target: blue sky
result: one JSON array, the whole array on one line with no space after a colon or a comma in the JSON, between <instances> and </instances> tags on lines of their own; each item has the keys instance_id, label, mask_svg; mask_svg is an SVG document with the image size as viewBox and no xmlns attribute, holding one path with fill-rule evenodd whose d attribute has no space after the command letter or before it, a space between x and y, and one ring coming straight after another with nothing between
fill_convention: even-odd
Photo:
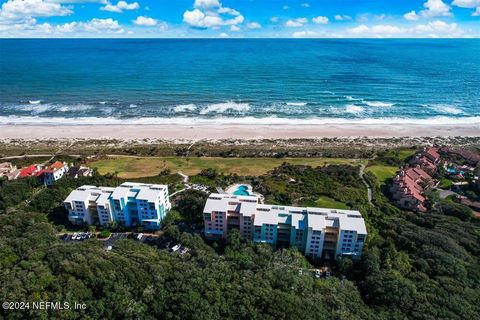
<instances>
[{"instance_id":1,"label":"blue sky","mask_svg":"<svg viewBox=\"0 0 480 320\"><path fill-rule=\"evenodd\" d=\"M0 37L154 37L259 38L263 37L284 38L299 38L303 37L324 38L338 38L445 37L480 37L480 0L311 0L159 0L2 0L0 12Z\"/></svg>"}]
</instances>

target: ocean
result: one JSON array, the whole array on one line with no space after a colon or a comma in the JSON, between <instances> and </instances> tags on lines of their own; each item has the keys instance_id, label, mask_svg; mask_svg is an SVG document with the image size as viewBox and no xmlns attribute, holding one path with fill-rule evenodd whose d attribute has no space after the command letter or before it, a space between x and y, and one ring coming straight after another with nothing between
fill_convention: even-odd
<instances>
[{"instance_id":1,"label":"ocean","mask_svg":"<svg viewBox=\"0 0 480 320\"><path fill-rule=\"evenodd\" d=\"M423 123L427 124L480 123L480 40L410 39L382 40L378 39L147 39L0 39L0 124L49 124L58 125L136 123L155 124L235 123L272 124L385 123Z\"/></svg>"}]
</instances>

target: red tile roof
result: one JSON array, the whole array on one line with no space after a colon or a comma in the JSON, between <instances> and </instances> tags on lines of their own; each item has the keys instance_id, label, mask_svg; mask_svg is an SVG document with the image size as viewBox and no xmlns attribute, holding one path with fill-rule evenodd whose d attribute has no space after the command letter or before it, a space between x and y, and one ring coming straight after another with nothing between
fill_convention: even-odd
<instances>
[{"instance_id":1,"label":"red tile roof","mask_svg":"<svg viewBox=\"0 0 480 320\"><path fill-rule=\"evenodd\" d=\"M434 147L429 147L425 149L424 154L429 158L435 161L436 161L440 159L440 154L438 153L438 149Z\"/></svg>"},{"instance_id":2,"label":"red tile roof","mask_svg":"<svg viewBox=\"0 0 480 320\"><path fill-rule=\"evenodd\" d=\"M64 164L62 162L58 161L54 162L51 166L50 164L49 169L54 170L54 171L62 168L63 166L64 168Z\"/></svg>"},{"instance_id":3,"label":"red tile roof","mask_svg":"<svg viewBox=\"0 0 480 320\"><path fill-rule=\"evenodd\" d=\"M31 165L27 167L21 169L19 176L21 178L36 175L36 174L38 171L38 170L36 165Z\"/></svg>"}]
</instances>

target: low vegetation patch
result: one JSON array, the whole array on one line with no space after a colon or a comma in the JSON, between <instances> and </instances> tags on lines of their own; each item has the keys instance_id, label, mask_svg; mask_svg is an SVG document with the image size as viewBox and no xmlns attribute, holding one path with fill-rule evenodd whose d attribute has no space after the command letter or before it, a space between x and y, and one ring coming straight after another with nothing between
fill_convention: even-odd
<instances>
[{"instance_id":1,"label":"low vegetation patch","mask_svg":"<svg viewBox=\"0 0 480 320\"><path fill-rule=\"evenodd\" d=\"M253 176L257 176L262 175L285 162L296 165L307 165L315 167L333 164L353 164L359 162L359 160L336 158L231 158L209 157L118 157L98 160L90 163L93 168L97 168L101 174L113 173L117 173L120 178L133 178L156 175L163 170L168 169L174 172L180 171L187 175L195 175L206 169L211 168L216 170L225 174L233 174Z\"/></svg>"}]
</instances>

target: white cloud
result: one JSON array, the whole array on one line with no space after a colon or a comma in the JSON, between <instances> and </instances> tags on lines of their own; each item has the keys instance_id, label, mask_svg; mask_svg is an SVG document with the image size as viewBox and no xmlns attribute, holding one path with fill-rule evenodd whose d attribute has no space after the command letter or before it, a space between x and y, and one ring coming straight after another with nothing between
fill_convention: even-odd
<instances>
[{"instance_id":1,"label":"white cloud","mask_svg":"<svg viewBox=\"0 0 480 320\"><path fill-rule=\"evenodd\" d=\"M84 30L88 32L105 33L122 33L124 32L123 28L119 25L118 21L111 19L113 18L102 19L94 18L89 21L85 23L79 23L79 24Z\"/></svg>"},{"instance_id":2,"label":"white cloud","mask_svg":"<svg viewBox=\"0 0 480 320\"><path fill-rule=\"evenodd\" d=\"M396 26L388 25L376 25L371 28L371 29L374 34L384 34L388 35L399 34L404 33L406 30L402 28Z\"/></svg>"},{"instance_id":3,"label":"white cloud","mask_svg":"<svg viewBox=\"0 0 480 320\"><path fill-rule=\"evenodd\" d=\"M451 11L450 13L451 7L446 4L441 0L426 0L428 1L424 3L425 10L420 11L421 15L428 18L442 16L450 16L452 15Z\"/></svg>"},{"instance_id":4,"label":"white cloud","mask_svg":"<svg viewBox=\"0 0 480 320\"><path fill-rule=\"evenodd\" d=\"M347 31L352 34L363 35L378 37L389 37L395 35L406 33L407 31L406 29L391 25L375 25L371 27L363 24L356 27L348 29Z\"/></svg>"},{"instance_id":5,"label":"white cloud","mask_svg":"<svg viewBox=\"0 0 480 320\"><path fill-rule=\"evenodd\" d=\"M302 2L301 7L308 8L310 7L310 4L308 3L303 3Z\"/></svg>"},{"instance_id":6,"label":"white cloud","mask_svg":"<svg viewBox=\"0 0 480 320\"><path fill-rule=\"evenodd\" d=\"M220 0L195 0L194 3L194 7L197 8L209 9L210 8L220 7L221 5L219 1Z\"/></svg>"},{"instance_id":7,"label":"white cloud","mask_svg":"<svg viewBox=\"0 0 480 320\"><path fill-rule=\"evenodd\" d=\"M464 35L464 30L458 27L457 23L447 23L441 20L437 20L427 23L429 24L423 24L415 26L415 31L420 34L429 36L430 37L459 37Z\"/></svg>"},{"instance_id":8,"label":"white cloud","mask_svg":"<svg viewBox=\"0 0 480 320\"><path fill-rule=\"evenodd\" d=\"M298 31L293 33L292 36L295 38L299 38L316 37L317 35L317 33L313 31L305 30L301 31Z\"/></svg>"},{"instance_id":9,"label":"white cloud","mask_svg":"<svg viewBox=\"0 0 480 320\"><path fill-rule=\"evenodd\" d=\"M368 32L370 29L369 27L363 24L353 28L347 29L348 32L354 34L359 34Z\"/></svg>"},{"instance_id":10,"label":"white cloud","mask_svg":"<svg viewBox=\"0 0 480 320\"><path fill-rule=\"evenodd\" d=\"M107 2L105 6L100 8L100 10L104 10L105 11L121 13L125 10L132 10L139 9L140 5L136 2L130 3L125 2L127 1L117 1L119 2L115 5L111 4L112 3Z\"/></svg>"},{"instance_id":11,"label":"white cloud","mask_svg":"<svg viewBox=\"0 0 480 320\"><path fill-rule=\"evenodd\" d=\"M315 17L311 20L315 23L318 24L328 24L329 20L328 17L322 16L317 16L319 17Z\"/></svg>"},{"instance_id":12,"label":"white cloud","mask_svg":"<svg viewBox=\"0 0 480 320\"><path fill-rule=\"evenodd\" d=\"M289 6L287 5L285 5L281 8L284 10L288 10L289 8Z\"/></svg>"},{"instance_id":13,"label":"white cloud","mask_svg":"<svg viewBox=\"0 0 480 320\"><path fill-rule=\"evenodd\" d=\"M463 8L475 8L480 7L480 0L454 0L452 3L452 5Z\"/></svg>"},{"instance_id":14,"label":"white cloud","mask_svg":"<svg viewBox=\"0 0 480 320\"><path fill-rule=\"evenodd\" d=\"M463 37L470 37L471 35L467 33L455 23L448 23L440 20L436 20L423 24L419 24L415 26L407 28L393 25L380 25L368 26L364 24L358 26L347 30L347 33L352 34L357 36L368 37L419 37L423 38L427 37L438 38Z\"/></svg>"},{"instance_id":15,"label":"white cloud","mask_svg":"<svg viewBox=\"0 0 480 320\"><path fill-rule=\"evenodd\" d=\"M362 23L367 22L369 19L369 15L367 14L361 14L357 15L356 21Z\"/></svg>"},{"instance_id":16,"label":"white cloud","mask_svg":"<svg viewBox=\"0 0 480 320\"><path fill-rule=\"evenodd\" d=\"M301 27L306 23L308 22L307 18L295 18L297 19L292 19L288 20L285 24L286 27Z\"/></svg>"},{"instance_id":17,"label":"white cloud","mask_svg":"<svg viewBox=\"0 0 480 320\"><path fill-rule=\"evenodd\" d=\"M219 36L221 38L229 38L230 36L226 33L220 33Z\"/></svg>"},{"instance_id":18,"label":"white cloud","mask_svg":"<svg viewBox=\"0 0 480 320\"><path fill-rule=\"evenodd\" d=\"M423 5L425 9L420 11L417 15L417 12L413 10L403 15L404 18L409 21L416 21L420 19L420 17L430 18L442 16L450 16L452 15L451 11L451 7L446 4L441 0L428 0ZM478 1L476 0L458 0L463 2L474 1Z\"/></svg>"},{"instance_id":19,"label":"white cloud","mask_svg":"<svg viewBox=\"0 0 480 320\"><path fill-rule=\"evenodd\" d=\"M261 24L260 24L257 22L250 22L252 23L248 23L247 26L250 29L260 29L262 28Z\"/></svg>"},{"instance_id":20,"label":"white cloud","mask_svg":"<svg viewBox=\"0 0 480 320\"><path fill-rule=\"evenodd\" d=\"M270 20L271 22L276 23L279 21L279 17L272 17Z\"/></svg>"},{"instance_id":21,"label":"white cloud","mask_svg":"<svg viewBox=\"0 0 480 320\"><path fill-rule=\"evenodd\" d=\"M48 0L48 2L64 4L72 4L89 3L99 3L104 4L108 1L104 0Z\"/></svg>"},{"instance_id":22,"label":"white cloud","mask_svg":"<svg viewBox=\"0 0 480 320\"><path fill-rule=\"evenodd\" d=\"M225 7L220 7L217 11L218 13L223 14L223 13L228 14L233 16L237 16L241 13L234 9Z\"/></svg>"},{"instance_id":23,"label":"white cloud","mask_svg":"<svg viewBox=\"0 0 480 320\"><path fill-rule=\"evenodd\" d=\"M475 10L472 14L472 16L480 16L480 0L454 0L452 3L452 5L463 8L475 8Z\"/></svg>"},{"instance_id":24,"label":"white cloud","mask_svg":"<svg viewBox=\"0 0 480 320\"><path fill-rule=\"evenodd\" d=\"M8 0L7 2L3 3L0 12L0 19L8 20L23 19L21 18L41 17L64 16L74 13L68 8L57 3L46 2L42 0Z\"/></svg>"},{"instance_id":25,"label":"white cloud","mask_svg":"<svg viewBox=\"0 0 480 320\"><path fill-rule=\"evenodd\" d=\"M136 25L141 26L156 26L158 23L159 22L155 19L149 17L143 16L139 16L132 22Z\"/></svg>"},{"instance_id":26,"label":"white cloud","mask_svg":"<svg viewBox=\"0 0 480 320\"><path fill-rule=\"evenodd\" d=\"M184 12L183 21L191 27L200 28L218 28L222 26L228 26L237 25L243 23L244 17L236 10L231 8L223 7L221 3L217 0L195 0L194 5L194 9L190 11L188 10Z\"/></svg>"},{"instance_id":27,"label":"white cloud","mask_svg":"<svg viewBox=\"0 0 480 320\"><path fill-rule=\"evenodd\" d=\"M340 15L338 14L334 16L334 19L338 21L343 21L352 20L352 17L347 15Z\"/></svg>"},{"instance_id":28,"label":"white cloud","mask_svg":"<svg viewBox=\"0 0 480 320\"><path fill-rule=\"evenodd\" d=\"M420 18L418 14L413 10L403 15L404 18L409 21L415 21L419 19Z\"/></svg>"},{"instance_id":29,"label":"white cloud","mask_svg":"<svg viewBox=\"0 0 480 320\"><path fill-rule=\"evenodd\" d=\"M235 25L233 25L230 27L230 31L235 32L237 32L241 30L241 28Z\"/></svg>"}]
</instances>

